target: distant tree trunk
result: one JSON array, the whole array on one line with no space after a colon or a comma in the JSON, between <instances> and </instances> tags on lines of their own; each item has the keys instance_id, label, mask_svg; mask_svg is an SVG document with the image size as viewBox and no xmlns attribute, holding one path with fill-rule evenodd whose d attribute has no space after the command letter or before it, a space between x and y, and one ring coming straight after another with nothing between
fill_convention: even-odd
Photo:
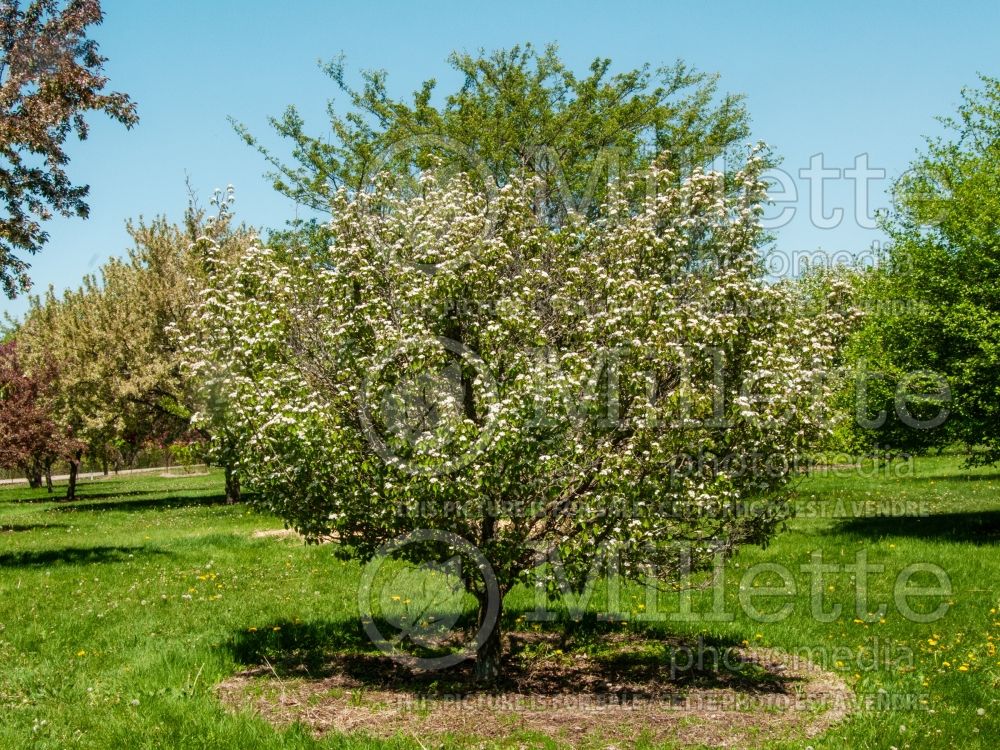
<instances>
[{"instance_id":1,"label":"distant tree trunk","mask_svg":"<svg viewBox=\"0 0 1000 750\"><path fill-rule=\"evenodd\" d=\"M82 451L77 451L69 461L69 481L67 491L66 500L76 500L76 486L82 455Z\"/></svg>"},{"instance_id":2,"label":"distant tree trunk","mask_svg":"<svg viewBox=\"0 0 1000 750\"><path fill-rule=\"evenodd\" d=\"M52 461L50 460L45 463L44 471L46 486L49 493L53 493L52 468Z\"/></svg>"},{"instance_id":3,"label":"distant tree trunk","mask_svg":"<svg viewBox=\"0 0 1000 750\"><path fill-rule=\"evenodd\" d=\"M241 494L239 476L232 466L227 464L224 468L225 472L225 481L226 503L233 504L240 502L241 498Z\"/></svg>"},{"instance_id":4,"label":"distant tree trunk","mask_svg":"<svg viewBox=\"0 0 1000 750\"><path fill-rule=\"evenodd\" d=\"M102 469L104 477L109 475L109 463L107 458L103 456L102 461Z\"/></svg>"},{"instance_id":5,"label":"distant tree trunk","mask_svg":"<svg viewBox=\"0 0 1000 750\"><path fill-rule=\"evenodd\" d=\"M42 465L37 457L27 461L23 462L20 466L29 484L29 488L36 489L42 487Z\"/></svg>"}]
</instances>

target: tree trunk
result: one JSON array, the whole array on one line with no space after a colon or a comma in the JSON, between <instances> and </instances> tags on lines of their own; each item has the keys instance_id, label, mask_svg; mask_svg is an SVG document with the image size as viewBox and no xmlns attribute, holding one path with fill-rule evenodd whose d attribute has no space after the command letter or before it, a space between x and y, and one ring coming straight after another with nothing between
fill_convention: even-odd
<instances>
[{"instance_id":1,"label":"tree trunk","mask_svg":"<svg viewBox=\"0 0 1000 750\"><path fill-rule=\"evenodd\" d=\"M485 685L492 685L499 679L501 668L502 644L502 631L501 626L502 604L501 600L496 619L491 630L477 651L474 670L475 678L478 683ZM480 629L485 624L489 602L485 596L479 603L479 611L478 622Z\"/></svg>"},{"instance_id":2,"label":"tree trunk","mask_svg":"<svg viewBox=\"0 0 1000 750\"><path fill-rule=\"evenodd\" d=\"M224 467L225 473L225 481L226 503L233 504L240 502L241 498L239 477L235 470L229 464Z\"/></svg>"},{"instance_id":3,"label":"tree trunk","mask_svg":"<svg viewBox=\"0 0 1000 750\"><path fill-rule=\"evenodd\" d=\"M24 473L30 488L35 489L42 487L42 462L37 458L33 458L29 461L25 461L20 464L20 468Z\"/></svg>"},{"instance_id":4,"label":"tree trunk","mask_svg":"<svg viewBox=\"0 0 1000 750\"><path fill-rule=\"evenodd\" d=\"M503 607L503 591L500 592L495 622L487 623L490 601L489 591L485 590L478 599L479 608L478 617L479 630L488 625L490 630L485 639L477 649L475 668L475 678L478 683L486 685L494 684L498 680L500 673L502 651L501 628L501 619ZM495 511L487 499L484 504L479 547L486 554L495 537L496 523Z\"/></svg>"},{"instance_id":5,"label":"tree trunk","mask_svg":"<svg viewBox=\"0 0 1000 750\"><path fill-rule=\"evenodd\" d=\"M46 486L49 493L53 493L52 466L52 462L48 461L45 465L44 470Z\"/></svg>"},{"instance_id":6,"label":"tree trunk","mask_svg":"<svg viewBox=\"0 0 1000 750\"><path fill-rule=\"evenodd\" d=\"M77 452L69 461L69 477L66 500L76 500L76 486L79 469L82 456L82 452Z\"/></svg>"}]
</instances>

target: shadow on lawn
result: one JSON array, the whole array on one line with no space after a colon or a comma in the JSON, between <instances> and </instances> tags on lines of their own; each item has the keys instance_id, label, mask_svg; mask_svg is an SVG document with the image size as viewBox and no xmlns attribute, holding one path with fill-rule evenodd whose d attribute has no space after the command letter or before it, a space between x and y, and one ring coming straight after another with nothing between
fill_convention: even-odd
<instances>
[{"instance_id":1,"label":"shadow on lawn","mask_svg":"<svg viewBox=\"0 0 1000 750\"><path fill-rule=\"evenodd\" d=\"M166 555L171 554L155 548L136 546L96 546L94 547L71 547L43 550L30 550L0 553L0 568L34 567L47 566L59 563L78 565L124 562L134 557L154 555Z\"/></svg>"},{"instance_id":2,"label":"shadow on lawn","mask_svg":"<svg viewBox=\"0 0 1000 750\"><path fill-rule=\"evenodd\" d=\"M884 516L852 519L841 522L837 528L838 532L866 538L907 537L982 545L1000 543L1000 510L936 514L921 516Z\"/></svg>"},{"instance_id":3,"label":"shadow on lawn","mask_svg":"<svg viewBox=\"0 0 1000 750\"><path fill-rule=\"evenodd\" d=\"M919 483L934 482L946 483L953 482L961 483L966 482L993 481L1000 481L1000 471L992 471L988 472L961 474L946 473L930 474L919 474L905 478L907 482L915 482Z\"/></svg>"},{"instance_id":4,"label":"shadow on lawn","mask_svg":"<svg viewBox=\"0 0 1000 750\"><path fill-rule=\"evenodd\" d=\"M163 496L161 490L155 492L107 493L88 495L79 495L77 499L71 502L62 502L50 509L57 512L111 511L126 512L153 510L163 510L186 507L219 505L227 503L223 493L215 494L180 496L173 495ZM104 498L119 498L118 502L93 502ZM158 495L155 497L143 497L147 495Z\"/></svg>"},{"instance_id":5,"label":"shadow on lawn","mask_svg":"<svg viewBox=\"0 0 1000 750\"><path fill-rule=\"evenodd\" d=\"M113 491L109 489L118 482L103 481L98 485L82 484L77 486L77 499L71 502L65 501L65 486L56 485L55 489L51 494L42 489L31 490L31 492L42 494L10 499L9 502L20 504L58 503L68 506L75 502L90 499L102 499L107 498L141 496L153 494L155 490L129 490ZM102 491L89 494L88 489L94 489L99 486Z\"/></svg>"},{"instance_id":6,"label":"shadow on lawn","mask_svg":"<svg viewBox=\"0 0 1000 750\"><path fill-rule=\"evenodd\" d=\"M287 673L304 672L311 674L323 673L334 656L349 651L353 652L364 651L378 653L375 647L365 634L359 618L332 621L298 622L282 620L251 628L236 634L227 644L238 663L253 665L269 663L279 672Z\"/></svg>"},{"instance_id":7,"label":"shadow on lawn","mask_svg":"<svg viewBox=\"0 0 1000 750\"><path fill-rule=\"evenodd\" d=\"M737 639L701 638L697 640L652 630L623 632L622 626L593 619L573 624L570 637L563 632L515 632L507 635L502 680L490 689L530 694L605 693L624 692L637 698L660 696L690 687L731 689L744 693L788 693L800 679L770 669L736 650ZM471 660L440 672L412 669L382 654L369 640L357 618L331 621L301 622L278 621L239 632L226 644L238 663L252 665L260 676L299 677L317 681L335 677L370 689L411 692L430 695L483 690L474 681Z\"/></svg>"},{"instance_id":8,"label":"shadow on lawn","mask_svg":"<svg viewBox=\"0 0 1000 750\"><path fill-rule=\"evenodd\" d=\"M66 528L67 524L57 523L31 523L29 524L0 524L0 533L11 532L23 532L53 528Z\"/></svg>"}]
</instances>

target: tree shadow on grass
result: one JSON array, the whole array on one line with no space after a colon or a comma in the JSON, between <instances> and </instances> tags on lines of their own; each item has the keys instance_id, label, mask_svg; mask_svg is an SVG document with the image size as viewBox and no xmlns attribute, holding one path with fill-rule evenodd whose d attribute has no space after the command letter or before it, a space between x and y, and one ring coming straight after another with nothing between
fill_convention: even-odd
<instances>
[{"instance_id":1,"label":"tree shadow on grass","mask_svg":"<svg viewBox=\"0 0 1000 750\"><path fill-rule=\"evenodd\" d=\"M138 546L96 546L94 547L69 547L54 549L21 551L0 553L0 568L16 568L49 566L55 564L82 565L125 562L133 557L156 555L169 555L170 553L154 548Z\"/></svg>"},{"instance_id":2,"label":"tree shadow on grass","mask_svg":"<svg viewBox=\"0 0 1000 750\"><path fill-rule=\"evenodd\" d=\"M623 630L621 626L590 618L574 624L569 639L561 628L543 632L508 632L501 679L486 692L502 691L537 695L626 693L633 698L651 698L677 694L689 688L724 688L747 694L789 694L799 679L738 650L736 638L687 637L648 630ZM471 660L443 670L421 670L395 660L376 649L357 618L308 622L277 621L238 632L227 644L237 662L252 667L250 672L264 677L295 678L320 681L337 678L366 689L434 695L480 692L485 688L475 683Z\"/></svg>"},{"instance_id":3,"label":"tree shadow on grass","mask_svg":"<svg viewBox=\"0 0 1000 750\"><path fill-rule=\"evenodd\" d=\"M74 503L91 499L98 499L143 496L158 493L162 494L162 490L130 490L112 491L108 489L112 482L100 482L99 485L77 485L76 500L67 502L65 498L65 486L57 485L52 493L48 493L41 489L29 491L45 493L39 495L12 499L8 502L20 504L31 504L54 503L69 506ZM91 493L87 490L100 487L102 491Z\"/></svg>"},{"instance_id":4,"label":"tree shadow on grass","mask_svg":"<svg viewBox=\"0 0 1000 750\"><path fill-rule=\"evenodd\" d=\"M1000 472L994 471L984 473L954 474L937 474L919 475L906 477L906 482L916 482L920 483L935 482L945 483L954 482L960 483L965 482L992 481L1000 481Z\"/></svg>"},{"instance_id":5,"label":"tree shadow on grass","mask_svg":"<svg viewBox=\"0 0 1000 750\"><path fill-rule=\"evenodd\" d=\"M935 514L922 516L883 516L851 519L840 522L835 531L855 536L874 539L886 537L910 537L923 539L987 545L1000 543L1000 510Z\"/></svg>"},{"instance_id":6,"label":"tree shadow on grass","mask_svg":"<svg viewBox=\"0 0 1000 750\"><path fill-rule=\"evenodd\" d=\"M226 504L225 495L221 493L204 495L143 497L154 492L142 493L137 492L126 495L113 493L78 497L76 501L60 503L49 510L59 512L97 512L106 511L131 512L153 510L165 510L195 506L208 506ZM94 502L95 499L119 498L119 502ZM162 491L154 493L160 495Z\"/></svg>"},{"instance_id":7,"label":"tree shadow on grass","mask_svg":"<svg viewBox=\"0 0 1000 750\"><path fill-rule=\"evenodd\" d=\"M58 528L66 528L67 524L57 523L32 523L28 524L0 524L0 533L11 533L32 531L41 529Z\"/></svg>"},{"instance_id":8,"label":"tree shadow on grass","mask_svg":"<svg viewBox=\"0 0 1000 750\"><path fill-rule=\"evenodd\" d=\"M65 507L75 504L95 500L115 498L132 498L143 497L154 494L162 494L162 491L154 490L103 491L90 493L85 490L78 489L74 500L68 501L56 494L51 498Z\"/></svg>"},{"instance_id":9,"label":"tree shadow on grass","mask_svg":"<svg viewBox=\"0 0 1000 750\"><path fill-rule=\"evenodd\" d=\"M331 674L338 660L353 655L367 654L371 656L379 653L365 633L360 620L356 618L307 622L280 620L242 630L231 637L226 644L237 663L250 666L267 665L268 671L278 675L302 675L321 677Z\"/></svg>"}]
</instances>

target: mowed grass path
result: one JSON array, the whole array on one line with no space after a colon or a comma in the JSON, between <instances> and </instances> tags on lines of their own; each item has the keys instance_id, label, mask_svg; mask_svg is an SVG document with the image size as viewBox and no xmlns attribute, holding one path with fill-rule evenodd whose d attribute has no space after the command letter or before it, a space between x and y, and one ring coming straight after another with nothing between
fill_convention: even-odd
<instances>
[{"instance_id":1,"label":"mowed grass path","mask_svg":"<svg viewBox=\"0 0 1000 750\"><path fill-rule=\"evenodd\" d=\"M170 748L431 747L408 738L388 742L336 735L315 741L304 727L278 730L252 715L232 715L223 710L213 691L216 684L248 664L287 657L295 649L306 663L333 648L368 649L357 625L356 589L360 565L335 559L332 546L305 546L295 539L253 536L253 531L282 527L279 520L221 501L221 475L199 477L111 479L83 484L80 501L60 504L45 493L20 487L0 489L0 748ZM913 748L994 747L1000 736L1000 476L995 469L964 470L956 458L917 459L914 471L903 476L814 475L801 481L797 489L802 512L766 550L744 549L726 568L726 610L735 614L732 622L668 621L646 626L674 633L704 634L720 642L758 644L813 656L843 675L866 705L825 736L789 745L837 748ZM888 605L882 620L866 623L856 616L856 585L850 573L831 574L823 584L824 606L842 605L841 614L830 623L813 618L810 605L811 575L800 569L819 550L825 563L852 564L859 549L885 570L869 576L868 603ZM925 611L946 599L950 608L941 620L921 625L901 616L892 597L897 574L911 563L932 563L948 573L953 595L923 601ZM792 610L777 623L761 623L740 610L739 585L747 570L759 562L777 562L793 571L796 595L754 602L770 612L789 602ZM515 591L506 602L511 623L534 606L529 591ZM637 617L645 610L643 591L630 588L624 601ZM556 744L534 736L502 740L509 747ZM890 503L927 516L884 517ZM711 591L694 596L694 612L710 609ZM660 602L663 612L677 611L677 600ZM776 585L776 574L766 574L755 583Z\"/></svg>"}]
</instances>

